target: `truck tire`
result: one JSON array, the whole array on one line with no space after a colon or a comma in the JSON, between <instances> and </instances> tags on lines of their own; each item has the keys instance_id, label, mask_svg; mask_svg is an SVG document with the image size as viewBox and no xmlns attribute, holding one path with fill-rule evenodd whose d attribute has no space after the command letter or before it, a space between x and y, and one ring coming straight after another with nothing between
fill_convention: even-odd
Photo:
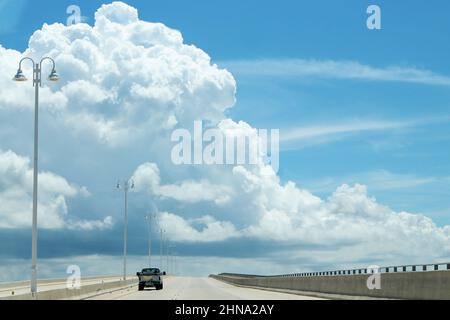
<instances>
[{"instance_id":1,"label":"truck tire","mask_svg":"<svg viewBox=\"0 0 450 320\"><path fill-rule=\"evenodd\" d=\"M143 291L144 290L144 286L140 284L138 286L138 291Z\"/></svg>"}]
</instances>

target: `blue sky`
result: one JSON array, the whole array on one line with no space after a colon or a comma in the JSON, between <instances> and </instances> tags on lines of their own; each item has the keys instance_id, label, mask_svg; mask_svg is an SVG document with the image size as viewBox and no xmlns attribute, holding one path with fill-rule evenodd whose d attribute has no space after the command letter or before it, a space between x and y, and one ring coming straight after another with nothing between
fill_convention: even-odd
<instances>
[{"instance_id":1,"label":"blue sky","mask_svg":"<svg viewBox=\"0 0 450 320\"><path fill-rule=\"evenodd\" d=\"M236 121L243 120L255 128L280 128L282 138L279 175L282 184L291 181L326 200L341 185L359 183L367 186L369 196L396 212L421 213L431 218L440 228L450 224L450 89L450 43L448 39L450 26L448 1L435 1L432 6L424 1L324 1L171 1L131 1L127 4L138 9L141 20L161 23L182 33L185 43L192 44L206 52L216 64L232 73L237 83L236 105L224 112L226 116ZM148 159L147 151L129 146L121 150L112 150L106 146L88 146L84 137L57 160L51 157L53 151L64 147L65 141L55 137L54 148L42 146L42 168L59 174L81 186L86 186L96 198L67 200L71 211L82 217L89 211L99 216L106 210L120 217L120 210L115 209L121 198L110 185L120 176L131 175L137 166ZM27 0L16 1L0 0L0 46L22 52L27 48L30 36L45 23L65 22L67 5L79 5L85 22L93 26L95 12L105 1L39 1L39 5ZM220 251L232 257L238 241L183 247L185 254L210 254ZM382 14L382 30L368 30L366 26L368 4L379 4ZM194 212L217 210L213 205L194 204L190 209L176 202L161 201L165 210ZM10 140L2 137L0 149L10 149L24 156L31 156L30 143ZM137 195L131 208L142 213L151 202L146 195ZM158 163L166 179L174 181L179 173L162 163ZM113 245L97 244L88 253L97 252L108 247L107 254L121 254ZM145 233L141 228L132 242L135 254L145 254L138 245ZM259 251L264 245L252 240L249 249L235 255L240 256ZM89 236L74 233L76 246L80 248ZM12 256L24 256L25 249L4 248ZM64 235L56 232L43 238L64 240ZM43 137L52 137L54 128L43 128ZM28 239L23 235L16 243L22 248ZM93 150L98 151L98 157L82 158ZM0 233L5 240L12 237L8 230ZM66 164L73 159L78 171ZM113 234L120 234L120 225L115 225ZM138 226L142 223L136 218L130 224ZM80 170L91 164L92 171ZM94 170L99 177L90 181ZM321 268L327 263L322 262L313 265ZM104 168L95 161L108 163ZM283 141L283 135L295 137ZM74 251L80 254L87 253L80 249ZM305 67L317 70L306 72ZM280 64L288 67L280 70ZM61 255L69 253L61 249Z\"/></svg>"},{"instance_id":2,"label":"blue sky","mask_svg":"<svg viewBox=\"0 0 450 320\"><path fill-rule=\"evenodd\" d=\"M213 3L203 0L192 3L171 0L163 2L153 1L128 1L129 4L140 8L140 17L144 20L162 22L168 26L183 31L183 35L187 43L193 43L202 48L216 60L242 58L273 57L297 57L323 59L327 58L357 60L376 65L409 64L440 70L444 73L450 71L446 63L449 46L445 32L450 26L450 22L446 18L450 4L445 1L436 1L432 7L422 1L417 0L393 3L389 1L364 1L352 0L341 3L333 1L244 1L232 1ZM70 4L78 4L88 23L93 23L93 14L103 1L58 1L42 0L36 7L26 0L14 1L2 0L2 45L24 50L31 32L41 27L43 23L65 22L67 18L66 9ZM367 5L377 3L382 9L382 31L370 32L365 26Z\"/></svg>"}]
</instances>

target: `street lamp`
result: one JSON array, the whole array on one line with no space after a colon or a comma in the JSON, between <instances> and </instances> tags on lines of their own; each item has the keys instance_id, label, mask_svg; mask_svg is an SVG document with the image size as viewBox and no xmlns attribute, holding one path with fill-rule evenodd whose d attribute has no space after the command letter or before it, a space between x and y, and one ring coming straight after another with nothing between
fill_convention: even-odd
<instances>
[{"instance_id":1,"label":"street lamp","mask_svg":"<svg viewBox=\"0 0 450 320\"><path fill-rule=\"evenodd\" d=\"M151 267L151 230L152 226L151 222L152 216L151 214L147 214L145 217L146 221L147 219L148 231L148 253L149 267ZM153 215L153 218L156 218L156 215Z\"/></svg>"},{"instance_id":2,"label":"street lamp","mask_svg":"<svg viewBox=\"0 0 450 320\"><path fill-rule=\"evenodd\" d=\"M125 204L124 205L125 209L124 218L124 248L123 259L124 257L123 266L123 280L126 281L126 277L127 255L127 248L128 226L128 193L130 189L134 189L134 184L133 180L128 180L124 181L122 186L119 181L116 188L119 189L123 188L124 194L124 200Z\"/></svg>"},{"instance_id":3,"label":"street lamp","mask_svg":"<svg viewBox=\"0 0 450 320\"><path fill-rule=\"evenodd\" d=\"M32 62L33 66L33 85L35 88L35 108L34 131L34 152L33 175L33 192L32 237L32 270L30 288L31 286L31 292L34 297L37 291L37 207L38 185L38 136L39 132L38 121L39 93L39 89L42 85L42 63L46 60L52 61L52 70L48 78L49 81L59 81L59 76L56 71L54 59L47 57L42 58L39 63L35 63L35 61L28 57L26 57L20 60L18 71L12 80L19 82L23 82L28 80L22 70L22 61L28 60Z\"/></svg>"},{"instance_id":4,"label":"street lamp","mask_svg":"<svg viewBox=\"0 0 450 320\"><path fill-rule=\"evenodd\" d=\"M169 274L170 274L174 275L175 273L174 257L175 251L173 250L177 247L175 246L177 245L172 244L168 245L169 262L169 266L168 271L169 269Z\"/></svg>"},{"instance_id":5,"label":"street lamp","mask_svg":"<svg viewBox=\"0 0 450 320\"><path fill-rule=\"evenodd\" d=\"M170 273L169 255L169 240L167 236L165 243L166 257L166 265L167 273Z\"/></svg>"},{"instance_id":6,"label":"street lamp","mask_svg":"<svg viewBox=\"0 0 450 320\"><path fill-rule=\"evenodd\" d=\"M162 229L160 229L160 269L163 269L163 246L164 242L163 238L164 234L166 231Z\"/></svg>"}]
</instances>

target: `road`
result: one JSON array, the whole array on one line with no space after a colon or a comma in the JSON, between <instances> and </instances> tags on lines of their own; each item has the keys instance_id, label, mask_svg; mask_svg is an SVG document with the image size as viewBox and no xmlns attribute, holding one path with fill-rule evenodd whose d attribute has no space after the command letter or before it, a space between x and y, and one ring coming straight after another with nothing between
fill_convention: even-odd
<instances>
[{"instance_id":1,"label":"road","mask_svg":"<svg viewBox=\"0 0 450 320\"><path fill-rule=\"evenodd\" d=\"M238 287L210 278L178 277L168 277L164 279L164 289L159 291L149 288L143 291L137 291L137 285L132 288L104 294L91 299L99 300L321 300L320 298L284 293L274 292L249 288Z\"/></svg>"}]
</instances>

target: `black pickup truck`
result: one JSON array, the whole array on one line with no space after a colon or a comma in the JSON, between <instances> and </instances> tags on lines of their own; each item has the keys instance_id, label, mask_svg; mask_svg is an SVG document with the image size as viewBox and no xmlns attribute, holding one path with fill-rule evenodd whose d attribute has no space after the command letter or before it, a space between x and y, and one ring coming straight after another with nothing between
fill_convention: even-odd
<instances>
[{"instance_id":1,"label":"black pickup truck","mask_svg":"<svg viewBox=\"0 0 450 320\"><path fill-rule=\"evenodd\" d=\"M138 287L139 291L141 291L145 289L143 288L149 287L153 287L157 290L159 290L163 289L163 279L161 276L167 274L164 272L160 273L160 269L156 268L144 268L141 272L137 272L137 274L136 274L139 278L139 282Z\"/></svg>"}]
</instances>

